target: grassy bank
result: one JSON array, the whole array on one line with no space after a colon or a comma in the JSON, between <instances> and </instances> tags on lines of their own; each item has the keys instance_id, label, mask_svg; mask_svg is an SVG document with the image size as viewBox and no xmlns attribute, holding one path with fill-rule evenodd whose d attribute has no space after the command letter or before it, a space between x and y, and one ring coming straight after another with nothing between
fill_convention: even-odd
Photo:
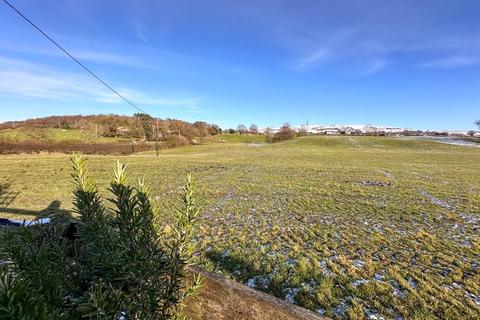
<instances>
[{"instance_id":1,"label":"grassy bank","mask_svg":"<svg viewBox=\"0 0 480 320\"><path fill-rule=\"evenodd\" d=\"M76 129L43 128L20 127L22 128L6 129L0 130L0 139L16 142L26 142L30 141L59 143L75 141L81 143L118 143L131 141L131 139L110 137L96 137L93 131L92 132L84 130Z\"/></svg>"}]
</instances>

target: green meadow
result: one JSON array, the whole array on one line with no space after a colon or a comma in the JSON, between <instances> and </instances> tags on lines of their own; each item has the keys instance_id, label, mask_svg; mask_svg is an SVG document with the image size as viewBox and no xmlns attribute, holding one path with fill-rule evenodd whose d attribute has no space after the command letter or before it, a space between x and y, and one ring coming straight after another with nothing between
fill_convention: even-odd
<instances>
[{"instance_id":1,"label":"green meadow","mask_svg":"<svg viewBox=\"0 0 480 320\"><path fill-rule=\"evenodd\" d=\"M309 136L274 144L265 144L263 137L250 135L222 135L213 137L200 145L162 150L159 157L149 153L126 156L88 156L91 170L105 196L116 159L126 163L131 181L140 176L146 177L159 208L158 220L165 233L170 232L169 224L188 172L192 172L196 180L201 212L201 225L197 233L205 268L333 318L363 319L367 317L381 319L479 319L480 313L480 148L455 146L432 141L386 137L341 137ZM57 212L67 214L72 207L69 157L65 155L14 155L0 157L0 217L28 219Z\"/></svg>"}]
</instances>

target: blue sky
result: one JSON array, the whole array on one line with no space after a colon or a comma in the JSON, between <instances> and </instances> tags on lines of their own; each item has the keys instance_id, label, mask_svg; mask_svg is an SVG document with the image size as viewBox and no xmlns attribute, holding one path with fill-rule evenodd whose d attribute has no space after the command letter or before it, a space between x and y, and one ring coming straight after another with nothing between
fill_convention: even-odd
<instances>
[{"instance_id":1,"label":"blue sky","mask_svg":"<svg viewBox=\"0 0 480 320\"><path fill-rule=\"evenodd\" d=\"M423 129L474 129L473 121L480 118L480 2L475 0L370 1L250 0L238 1L82 0L9 1L83 62L126 96L152 115L190 120L204 120L226 127L255 123L260 126L273 126L288 122L295 124L381 124ZM131 114L135 111L90 77L4 4L0 3L0 121L15 120L54 114L84 114L107 113Z\"/></svg>"}]
</instances>

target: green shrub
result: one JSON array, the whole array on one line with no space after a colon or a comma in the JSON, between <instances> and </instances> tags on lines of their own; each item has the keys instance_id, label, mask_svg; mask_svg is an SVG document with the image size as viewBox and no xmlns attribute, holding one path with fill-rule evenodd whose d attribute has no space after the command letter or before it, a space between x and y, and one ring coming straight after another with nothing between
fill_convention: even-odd
<instances>
[{"instance_id":1,"label":"green shrub","mask_svg":"<svg viewBox=\"0 0 480 320\"><path fill-rule=\"evenodd\" d=\"M109 190L112 195L109 208L105 205L94 182L90 175L84 157L72 157L74 190L74 207L79 219L68 225L55 219L50 224L4 229L0 240L0 261L4 261L0 271L0 319L179 319L182 312L182 301L198 292L201 279L196 277L188 277L188 267L194 264L195 245L193 241L198 212L195 206L195 185L189 175L182 198L182 206L177 210L174 236L168 237L157 233L154 221L156 212L150 200L148 188L142 179L135 187L128 185L124 165L118 163Z\"/></svg>"}]
</instances>

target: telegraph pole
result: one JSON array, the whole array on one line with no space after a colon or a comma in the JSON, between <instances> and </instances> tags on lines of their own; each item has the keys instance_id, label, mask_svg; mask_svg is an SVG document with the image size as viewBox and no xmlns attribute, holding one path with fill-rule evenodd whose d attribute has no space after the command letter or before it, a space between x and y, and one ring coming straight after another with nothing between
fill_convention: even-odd
<instances>
[{"instance_id":1,"label":"telegraph pole","mask_svg":"<svg viewBox=\"0 0 480 320\"><path fill-rule=\"evenodd\" d=\"M159 152L158 137L158 117L156 117L156 131L155 129L156 140L155 144L156 150L156 154L157 158L159 156Z\"/></svg>"}]
</instances>

